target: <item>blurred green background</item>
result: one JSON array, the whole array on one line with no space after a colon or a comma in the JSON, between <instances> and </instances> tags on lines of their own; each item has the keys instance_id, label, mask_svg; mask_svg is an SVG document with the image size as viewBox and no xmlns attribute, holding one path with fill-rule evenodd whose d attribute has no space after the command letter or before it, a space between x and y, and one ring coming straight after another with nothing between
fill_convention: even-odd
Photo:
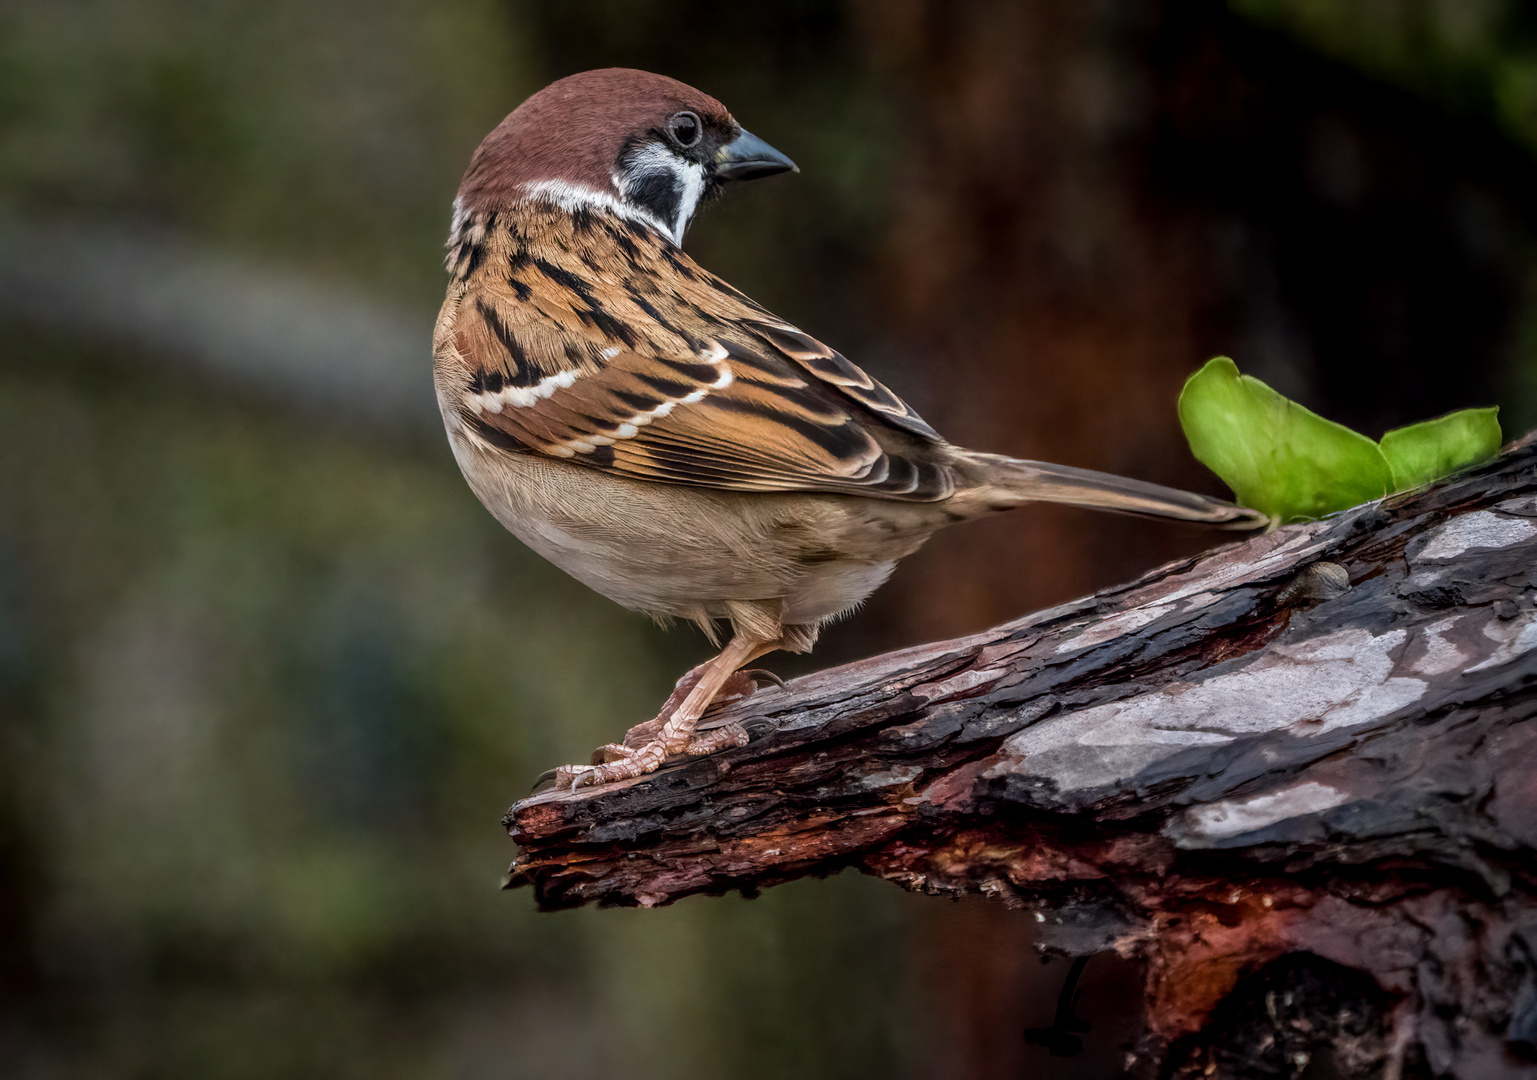
<instances>
[{"instance_id":1,"label":"blurred green background","mask_svg":"<svg viewBox=\"0 0 1537 1080\"><path fill-rule=\"evenodd\" d=\"M497 820L540 770L584 755L648 714L707 646L690 632L663 633L559 575L498 529L458 477L433 411L428 356L449 202L477 140L526 95L570 71L615 64L661 70L718 96L803 172L740 190L705 212L688 241L696 257L761 302L864 363L957 442L1219 491L1182 450L1172 401L1184 376L1218 352L1310 407L1370 433L1464 405L1501 404L1509 435L1537 424L1537 18L1521 0L1034 0L795 0L774 4L479 0L0 0L0 1074L30 1078L1119 1076L1136 1037L1135 974L1111 957L1090 963L1082 1013L1095 1025L1082 1056L1053 1060L1020 1033L1050 1022L1064 963L1043 966L1030 950L1030 913L919 897L853 874L661 909L535 913L529 895L496 889L513 851ZM826 634L816 665L989 625L1214 543L1211 534L1043 509L941 536L856 618Z\"/></svg>"}]
</instances>

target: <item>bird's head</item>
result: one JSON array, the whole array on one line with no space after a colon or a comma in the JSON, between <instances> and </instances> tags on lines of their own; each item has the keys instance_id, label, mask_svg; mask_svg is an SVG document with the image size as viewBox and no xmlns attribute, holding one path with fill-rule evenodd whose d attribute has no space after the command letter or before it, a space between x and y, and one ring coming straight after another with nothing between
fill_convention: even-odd
<instances>
[{"instance_id":1,"label":"bird's head","mask_svg":"<svg viewBox=\"0 0 1537 1080\"><path fill-rule=\"evenodd\" d=\"M559 80L529 98L508 116L480 144L463 179L456 202L457 215L499 211L542 196L574 209L578 205L601 208L647 223L679 244L699 204L727 181L753 179L797 169L792 160L740 127L721 102L674 79L637 70L613 68L584 72Z\"/></svg>"}]
</instances>

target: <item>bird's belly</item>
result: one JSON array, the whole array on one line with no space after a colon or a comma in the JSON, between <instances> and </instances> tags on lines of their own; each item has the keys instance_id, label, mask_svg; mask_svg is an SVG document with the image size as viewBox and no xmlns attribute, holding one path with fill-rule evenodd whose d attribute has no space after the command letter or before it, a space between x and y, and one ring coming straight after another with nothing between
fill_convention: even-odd
<instances>
[{"instance_id":1,"label":"bird's belly","mask_svg":"<svg viewBox=\"0 0 1537 1080\"><path fill-rule=\"evenodd\" d=\"M698 620L728 617L727 601L781 599L783 622L815 624L855 607L889 576L897 559L918 547L931 529L896 529L862 520L871 500L822 495L747 493L633 481L574 464L481 449L461 433L449 439L470 487L496 518L529 547L594 590L628 608L656 616Z\"/></svg>"},{"instance_id":2,"label":"bird's belly","mask_svg":"<svg viewBox=\"0 0 1537 1080\"><path fill-rule=\"evenodd\" d=\"M857 606L889 577L895 566L895 559L875 563L849 560L837 560L807 567L785 596L782 618L786 624L817 624L845 613Z\"/></svg>"}]
</instances>

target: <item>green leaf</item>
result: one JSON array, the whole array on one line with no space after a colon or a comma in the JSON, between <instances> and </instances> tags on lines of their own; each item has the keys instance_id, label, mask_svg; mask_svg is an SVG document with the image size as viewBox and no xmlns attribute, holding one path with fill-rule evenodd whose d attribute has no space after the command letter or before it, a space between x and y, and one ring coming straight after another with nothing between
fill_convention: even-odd
<instances>
[{"instance_id":1,"label":"green leaf","mask_svg":"<svg viewBox=\"0 0 1537 1080\"><path fill-rule=\"evenodd\" d=\"M1417 487L1493 457L1497 454L1502 441L1502 433L1497 419L1498 407L1457 411L1438 418L1388 431L1381 440L1381 447L1392 471L1394 492Z\"/></svg>"},{"instance_id":2,"label":"green leaf","mask_svg":"<svg viewBox=\"0 0 1537 1080\"><path fill-rule=\"evenodd\" d=\"M1185 383L1178 406L1181 422L1194 455L1233 489L1239 502L1284 521L1319 517L1386 495L1393 475L1377 443L1343 426L1324 419L1279 394L1255 378L1241 375L1232 360L1222 356L1209 362Z\"/></svg>"}]
</instances>

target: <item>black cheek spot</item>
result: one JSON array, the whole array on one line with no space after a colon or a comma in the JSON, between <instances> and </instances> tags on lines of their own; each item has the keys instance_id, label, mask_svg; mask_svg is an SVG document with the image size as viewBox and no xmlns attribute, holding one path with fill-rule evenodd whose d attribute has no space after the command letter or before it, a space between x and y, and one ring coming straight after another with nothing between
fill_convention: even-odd
<instances>
[{"instance_id":1,"label":"black cheek spot","mask_svg":"<svg viewBox=\"0 0 1537 1080\"><path fill-rule=\"evenodd\" d=\"M671 173L651 173L629 188L628 196L631 202L646 209L664 223L670 223L675 220L681 203L681 194L675 179Z\"/></svg>"}]
</instances>

